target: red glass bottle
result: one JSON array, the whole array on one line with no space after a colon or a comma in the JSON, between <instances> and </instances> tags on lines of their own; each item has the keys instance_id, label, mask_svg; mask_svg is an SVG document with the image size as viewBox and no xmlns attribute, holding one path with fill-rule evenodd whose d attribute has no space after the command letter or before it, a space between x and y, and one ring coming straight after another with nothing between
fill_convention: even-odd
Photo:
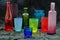
<instances>
[{"instance_id":1,"label":"red glass bottle","mask_svg":"<svg viewBox=\"0 0 60 40\"><path fill-rule=\"evenodd\" d=\"M5 3L7 4L7 6L5 18L5 28L4 26L5 31L8 31L9 32L13 30L13 23L12 19L13 21L12 16L10 5L10 2Z\"/></svg>"},{"instance_id":2,"label":"red glass bottle","mask_svg":"<svg viewBox=\"0 0 60 40\"><path fill-rule=\"evenodd\" d=\"M47 32L48 30L48 18L46 17L42 17L41 20L41 31L43 32Z\"/></svg>"}]
</instances>

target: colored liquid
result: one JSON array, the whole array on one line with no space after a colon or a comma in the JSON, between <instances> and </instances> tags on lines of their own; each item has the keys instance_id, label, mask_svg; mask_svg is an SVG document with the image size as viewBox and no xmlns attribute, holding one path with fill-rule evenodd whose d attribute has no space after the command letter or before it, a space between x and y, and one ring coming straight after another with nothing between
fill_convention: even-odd
<instances>
[{"instance_id":1,"label":"colored liquid","mask_svg":"<svg viewBox=\"0 0 60 40\"><path fill-rule=\"evenodd\" d=\"M48 18L46 17L42 17L41 20L41 32L47 32L48 30Z\"/></svg>"},{"instance_id":2,"label":"colored liquid","mask_svg":"<svg viewBox=\"0 0 60 40\"><path fill-rule=\"evenodd\" d=\"M29 38L32 37L32 29L30 28L24 28L24 36L25 38Z\"/></svg>"},{"instance_id":3,"label":"colored liquid","mask_svg":"<svg viewBox=\"0 0 60 40\"><path fill-rule=\"evenodd\" d=\"M35 33L37 33L38 29L38 19L36 18L30 18L29 21L29 25L31 29L32 27L32 32Z\"/></svg>"},{"instance_id":4,"label":"colored liquid","mask_svg":"<svg viewBox=\"0 0 60 40\"><path fill-rule=\"evenodd\" d=\"M22 18L14 18L14 24L16 33L17 32L21 32L22 30Z\"/></svg>"}]
</instances>

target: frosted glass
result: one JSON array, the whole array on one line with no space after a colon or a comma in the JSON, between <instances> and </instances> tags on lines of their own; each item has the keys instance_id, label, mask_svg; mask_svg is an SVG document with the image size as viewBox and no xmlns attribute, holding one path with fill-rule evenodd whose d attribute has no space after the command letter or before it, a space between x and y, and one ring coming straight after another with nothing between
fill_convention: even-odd
<instances>
[{"instance_id":1,"label":"frosted glass","mask_svg":"<svg viewBox=\"0 0 60 40\"><path fill-rule=\"evenodd\" d=\"M14 27L15 31L19 32L22 31L22 18L14 18L14 23L15 29Z\"/></svg>"}]
</instances>

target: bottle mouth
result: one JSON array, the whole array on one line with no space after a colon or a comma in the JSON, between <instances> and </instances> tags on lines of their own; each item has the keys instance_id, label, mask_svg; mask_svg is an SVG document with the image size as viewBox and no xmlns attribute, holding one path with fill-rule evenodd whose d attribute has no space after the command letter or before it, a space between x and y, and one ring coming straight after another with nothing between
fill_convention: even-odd
<instances>
[{"instance_id":1,"label":"bottle mouth","mask_svg":"<svg viewBox=\"0 0 60 40\"><path fill-rule=\"evenodd\" d=\"M26 7L24 7L24 9L29 9Z\"/></svg>"},{"instance_id":2,"label":"bottle mouth","mask_svg":"<svg viewBox=\"0 0 60 40\"><path fill-rule=\"evenodd\" d=\"M10 7L10 2L9 1L6 3L8 7L9 5Z\"/></svg>"}]
</instances>

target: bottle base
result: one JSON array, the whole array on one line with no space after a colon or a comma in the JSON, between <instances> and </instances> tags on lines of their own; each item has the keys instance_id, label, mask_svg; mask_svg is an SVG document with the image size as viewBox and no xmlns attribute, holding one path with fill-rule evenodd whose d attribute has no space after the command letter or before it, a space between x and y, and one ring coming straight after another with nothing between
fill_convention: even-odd
<instances>
[{"instance_id":1,"label":"bottle base","mask_svg":"<svg viewBox=\"0 0 60 40\"><path fill-rule=\"evenodd\" d=\"M55 35L57 33L46 33L49 35Z\"/></svg>"},{"instance_id":2,"label":"bottle base","mask_svg":"<svg viewBox=\"0 0 60 40\"><path fill-rule=\"evenodd\" d=\"M3 29L8 32L9 32L13 30L13 27L9 27L11 28L7 27Z\"/></svg>"}]
</instances>

